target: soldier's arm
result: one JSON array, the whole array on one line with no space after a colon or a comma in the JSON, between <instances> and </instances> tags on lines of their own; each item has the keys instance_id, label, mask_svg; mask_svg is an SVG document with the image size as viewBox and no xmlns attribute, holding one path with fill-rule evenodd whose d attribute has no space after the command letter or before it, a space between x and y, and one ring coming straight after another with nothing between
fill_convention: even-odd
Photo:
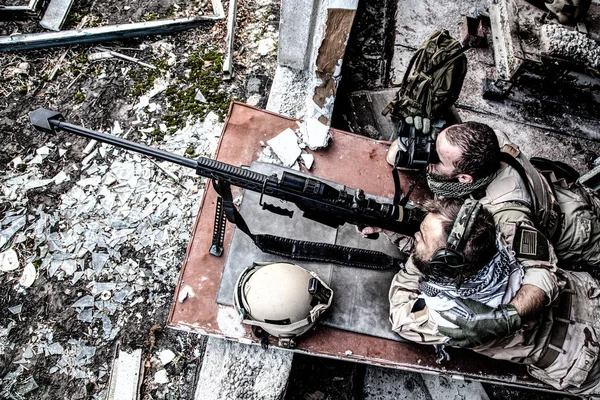
<instances>
[{"instance_id":1,"label":"soldier's arm","mask_svg":"<svg viewBox=\"0 0 600 400\"><path fill-rule=\"evenodd\" d=\"M425 305L423 300L418 297L419 293L418 286L421 275L419 271L414 267L409 259L404 268L394 276L389 292L390 310L390 320L393 330L405 339L415 342L426 344L436 344L445 343L446 337L437 333L437 325L430 319L428 307Z\"/></svg>"},{"instance_id":2,"label":"soldier's arm","mask_svg":"<svg viewBox=\"0 0 600 400\"><path fill-rule=\"evenodd\" d=\"M552 302L558 296L559 290L558 282L555 274L557 259L551 244L540 234L538 242L544 246L544 255L537 258L533 256L525 258L518 255L519 244L514 242L518 227L533 227L534 225L530 217L528 208L520 204L505 203L486 207L493 215L497 228L502 234L507 243L513 247L525 272L521 288L511 302L521 317L533 314Z\"/></svg>"},{"instance_id":3,"label":"soldier's arm","mask_svg":"<svg viewBox=\"0 0 600 400\"><path fill-rule=\"evenodd\" d=\"M514 306L521 318L523 318L536 313L542 309L547 300L547 296L545 292L537 286L530 284L523 284L521 287L510 303L510 304Z\"/></svg>"}]
</instances>

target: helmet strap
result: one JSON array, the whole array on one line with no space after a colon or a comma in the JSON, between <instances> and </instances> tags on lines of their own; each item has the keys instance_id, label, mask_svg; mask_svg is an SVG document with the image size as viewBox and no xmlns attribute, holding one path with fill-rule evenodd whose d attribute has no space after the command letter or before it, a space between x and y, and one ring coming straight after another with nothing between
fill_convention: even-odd
<instances>
[{"instance_id":1,"label":"helmet strap","mask_svg":"<svg viewBox=\"0 0 600 400\"><path fill-rule=\"evenodd\" d=\"M252 328L252 332L256 338L257 337L260 340L261 346L263 349L267 350L269 345L269 338L270 334L265 331L260 327L253 324Z\"/></svg>"}]
</instances>

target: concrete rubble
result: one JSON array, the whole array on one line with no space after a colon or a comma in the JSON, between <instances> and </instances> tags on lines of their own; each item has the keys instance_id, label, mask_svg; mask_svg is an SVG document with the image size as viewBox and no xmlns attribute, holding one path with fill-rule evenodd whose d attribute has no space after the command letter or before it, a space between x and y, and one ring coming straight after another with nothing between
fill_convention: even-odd
<instances>
[{"instance_id":1,"label":"concrete rubble","mask_svg":"<svg viewBox=\"0 0 600 400\"><path fill-rule=\"evenodd\" d=\"M234 342L217 339L209 338L206 352L199 378L199 382L195 396L195 400L268 399L277 400L284 396L294 353L273 349L265 350L257 346L249 346Z\"/></svg>"},{"instance_id":2,"label":"concrete rubble","mask_svg":"<svg viewBox=\"0 0 600 400\"><path fill-rule=\"evenodd\" d=\"M600 65L600 44L583 33L570 30L557 24L546 24L541 29L541 43L546 54L567 59L573 60L597 69Z\"/></svg>"},{"instance_id":3,"label":"concrete rubble","mask_svg":"<svg viewBox=\"0 0 600 400\"><path fill-rule=\"evenodd\" d=\"M74 169L80 170L80 178L71 189L60 197L57 210L47 214L42 206L32 212L27 209L27 191L70 180L70 175L63 170L53 179L39 179L39 168L48 156L59 151L56 146L39 148L36 154L23 158L27 168L23 172L16 170L9 173L5 180L0 201L11 201L15 208L0 223L3 251L0 255L0 269L5 273L12 272L16 290L26 292L36 279L67 281L74 285L83 280L87 289L76 293L77 299L67 306L76 310L76 319L89 325L92 336L78 340L55 341L51 327L38 325L19 362L26 367L32 357L61 355L47 371L51 374L65 374L71 378L94 383L106 375L108 369L94 370L90 368L97 346L113 340L131 318L142 318L139 314L131 314L136 304L145 303L155 308L168 306L171 300L170 288L175 286L179 265L172 260L180 259L187 243L203 190L203 183L192 170L183 169L166 162L161 163L102 143ZM190 147L198 155L212 156L223 125L214 114L196 124L186 126L161 144L160 148L183 156ZM30 239L33 244L30 254L22 254L20 264L16 251L11 247ZM25 373L25 369L17 369L12 376L4 376L3 394L10 393L15 377ZM144 255L141 259L123 259L122 252L125 247ZM14 324L10 323L0 335L0 348L12 345L4 341ZM160 353L164 364L168 363L169 353Z\"/></svg>"}]
</instances>

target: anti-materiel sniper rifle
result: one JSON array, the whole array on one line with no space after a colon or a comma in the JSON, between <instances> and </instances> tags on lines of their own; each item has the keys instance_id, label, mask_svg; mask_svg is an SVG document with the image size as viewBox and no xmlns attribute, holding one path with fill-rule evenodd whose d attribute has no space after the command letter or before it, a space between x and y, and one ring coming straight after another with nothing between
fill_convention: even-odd
<instances>
[{"instance_id":1,"label":"anti-materiel sniper rifle","mask_svg":"<svg viewBox=\"0 0 600 400\"><path fill-rule=\"evenodd\" d=\"M276 175L269 176L201 156L195 160L113 136L81 127L64 121L64 117L58 112L40 108L30 113L30 121L35 128L47 133L52 133L62 130L129 150L194 169L198 175L211 179L217 192L227 200L230 185L261 193L261 204L264 209L278 214L291 216L291 211L262 202L262 196L267 195L293 203L303 212L303 216L320 223L336 228L345 223L361 226L375 226L407 235L413 235L419 228L423 215L420 209L407 206L405 207L376 201L373 196L366 194L360 189L355 190L344 188L338 189L318 179L307 177L295 172L284 171L280 180ZM229 214L234 210L230 210L227 214L229 221L242 225Z\"/></svg>"}]
</instances>

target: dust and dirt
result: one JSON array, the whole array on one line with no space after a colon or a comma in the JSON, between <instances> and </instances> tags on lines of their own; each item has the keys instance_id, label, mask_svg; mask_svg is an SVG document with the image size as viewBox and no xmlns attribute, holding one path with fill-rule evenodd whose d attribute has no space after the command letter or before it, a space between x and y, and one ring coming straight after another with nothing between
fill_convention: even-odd
<instances>
[{"instance_id":1,"label":"dust and dirt","mask_svg":"<svg viewBox=\"0 0 600 400\"><path fill-rule=\"evenodd\" d=\"M27 114L40 107L60 111L69 122L172 151L176 139L179 152L191 156L212 154L231 99L249 100L264 106L276 64L276 46L267 52L258 52L260 40L278 40L279 1L238 1L237 27L233 59L234 79L224 82L222 72L227 21L207 22L196 29L167 36L150 36L114 42L5 53L0 68L0 213L0 253L15 249L19 259L19 269L0 272L0 398L105 398L116 351L143 348L145 376L142 388L142 398L193 398L197 370L206 340L201 336L161 328L166 321L180 266L184 256L203 182L174 169L170 176L146 160L63 132L50 136L32 129ZM75 1L63 29L214 14L210 1L143 2L127 5L119 1ZM36 19L0 23L0 35L43 32ZM127 188L128 178L146 185L139 197L146 208L133 222L131 212L137 213L136 206L126 200L138 193ZM98 46L130 56L156 67L152 69L117 58L94 59L91 55L104 51ZM37 276L30 288L19 283L28 263L34 266ZM176 356L164 366L158 355L168 349ZM170 226L167 214L181 221L182 229ZM117 178L116 184L105 181L112 171Z\"/></svg>"}]
</instances>

